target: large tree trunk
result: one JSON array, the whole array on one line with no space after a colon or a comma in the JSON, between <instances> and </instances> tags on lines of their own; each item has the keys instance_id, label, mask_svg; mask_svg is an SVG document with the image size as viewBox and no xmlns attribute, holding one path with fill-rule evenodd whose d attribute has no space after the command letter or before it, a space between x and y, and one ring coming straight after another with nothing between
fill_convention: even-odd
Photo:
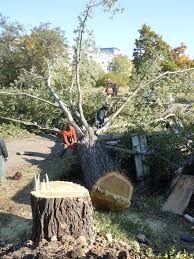
<instances>
[{"instance_id":1,"label":"large tree trunk","mask_svg":"<svg viewBox=\"0 0 194 259\"><path fill-rule=\"evenodd\" d=\"M94 134L91 128L81 143L79 150L84 178L85 183L86 187L90 190L92 201L95 207L105 209L118 210L126 208L130 206L133 192L133 186L129 179L128 180L126 176L122 175L116 162L110 156L106 151L102 144Z\"/></svg>"},{"instance_id":2,"label":"large tree trunk","mask_svg":"<svg viewBox=\"0 0 194 259\"><path fill-rule=\"evenodd\" d=\"M49 182L49 188L43 191L39 190L31 192L31 203L33 220L32 235L32 240L37 242L41 240L41 239L45 239L49 241L53 238L59 239L66 235L70 235L77 239L80 236L85 236L87 241L94 240L95 234L94 228L93 213L93 209L89 193L87 189L80 185L69 182L56 181L52 182Z\"/></svg>"}]
</instances>

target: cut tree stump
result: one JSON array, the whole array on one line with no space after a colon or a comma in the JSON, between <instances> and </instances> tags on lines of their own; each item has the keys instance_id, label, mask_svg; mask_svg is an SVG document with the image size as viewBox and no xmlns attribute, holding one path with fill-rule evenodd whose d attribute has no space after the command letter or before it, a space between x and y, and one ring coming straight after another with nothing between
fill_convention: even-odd
<instances>
[{"instance_id":1,"label":"cut tree stump","mask_svg":"<svg viewBox=\"0 0 194 259\"><path fill-rule=\"evenodd\" d=\"M113 211L115 211L127 208L131 205L131 201L133 192L133 186L129 180L124 176L121 174L117 172L110 172L112 173L108 173L100 178L99 179L93 187L90 192L91 197L93 203L96 208L105 209L110 209Z\"/></svg>"},{"instance_id":2,"label":"cut tree stump","mask_svg":"<svg viewBox=\"0 0 194 259\"><path fill-rule=\"evenodd\" d=\"M33 220L32 235L32 240L38 242L42 239L45 239L49 241L56 238L59 239L65 235L70 235L77 239L80 236L85 236L87 241L94 240L95 234L94 228L93 213L93 209L89 193L87 189L80 185L74 183L61 181L50 181L48 190L41 191L39 190L31 192L31 203Z\"/></svg>"}]
</instances>

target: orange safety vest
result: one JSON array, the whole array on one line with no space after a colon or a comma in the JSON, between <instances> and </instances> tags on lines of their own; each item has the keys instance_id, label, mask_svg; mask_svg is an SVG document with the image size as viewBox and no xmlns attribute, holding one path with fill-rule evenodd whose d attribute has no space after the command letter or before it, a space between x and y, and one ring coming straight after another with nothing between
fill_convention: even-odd
<instances>
[{"instance_id":1,"label":"orange safety vest","mask_svg":"<svg viewBox=\"0 0 194 259\"><path fill-rule=\"evenodd\" d=\"M64 142L69 146L72 144L72 140L75 142L77 142L77 138L76 136L75 129L72 127L70 127L70 130L65 129L67 128L63 129L62 134Z\"/></svg>"}]
</instances>

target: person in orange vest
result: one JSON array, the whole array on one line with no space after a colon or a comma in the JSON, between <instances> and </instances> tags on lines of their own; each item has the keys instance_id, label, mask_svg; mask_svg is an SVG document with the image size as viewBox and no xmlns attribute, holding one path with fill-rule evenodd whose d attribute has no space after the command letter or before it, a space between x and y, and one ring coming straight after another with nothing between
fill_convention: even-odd
<instances>
[{"instance_id":1,"label":"person in orange vest","mask_svg":"<svg viewBox=\"0 0 194 259\"><path fill-rule=\"evenodd\" d=\"M76 148L77 144L77 138L75 130L71 125L72 124L68 123L66 125L60 133L61 136L63 140L64 144L64 149L61 154L60 157L62 157L65 153L68 147L69 148L74 150Z\"/></svg>"}]
</instances>

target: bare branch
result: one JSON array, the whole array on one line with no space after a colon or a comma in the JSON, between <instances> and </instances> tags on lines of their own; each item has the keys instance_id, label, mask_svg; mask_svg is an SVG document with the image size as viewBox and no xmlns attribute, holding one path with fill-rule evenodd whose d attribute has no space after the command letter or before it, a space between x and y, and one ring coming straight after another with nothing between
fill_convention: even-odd
<instances>
[{"instance_id":1,"label":"bare branch","mask_svg":"<svg viewBox=\"0 0 194 259\"><path fill-rule=\"evenodd\" d=\"M121 153L124 153L130 155L142 155L149 156L154 154L151 152L142 152L134 151L132 150L119 147L117 147L109 145L107 145L107 144L103 146L107 149L109 149L115 151L117 151Z\"/></svg>"},{"instance_id":2,"label":"bare branch","mask_svg":"<svg viewBox=\"0 0 194 259\"><path fill-rule=\"evenodd\" d=\"M76 71L76 83L78 94L78 106L79 110L80 118L85 128L88 128L89 126L86 120L83 112L82 103L82 94L80 82L80 68L81 50L82 46L83 36L84 31L86 22L90 12L93 7L91 6L92 0L90 0L89 4L86 8L85 15L83 19L80 24L78 40L77 47L75 51L76 61L75 67Z\"/></svg>"},{"instance_id":3,"label":"bare branch","mask_svg":"<svg viewBox=\"0 0 194 259\"><path fill-rule=\"evenodd\" d=\"M106 149L109 149L120 152L121 153L125 153L129 155L139 155L150 156L152 155L166 162L169 166L170 167L173 169L178 169L179 167L179 165L171 161L165 157L160 154L156 152L150 151L152 152L145 152L131 151L133 150L118 147L106 145L104 145Z\"/></svg>"},{"instance_id":4,"label":"bare branch","mask_svg":"<svg viewBox=\"0 0 194 259\"><path fill-rule=\"evenodd\" d=\"M67 118L68 120L80 135L83 136L83 133L79 126L77 125L73 118L71 113L68 109L64 103L60 98L55 92L51 85L51 76L50 65L48 65L48 87L51 93L55 99L55 100L58 104L60 108L63 112Z\"/></svg>"},{"instance_id":5,"label":"bare branch","mask_svg":"<svg viewBox=\"0 0 194 259\"><path fill-rule=\"evenodd\" d=\"M174 114L168 114L167 116L163 117L161 117L155 120L150 122L149 124L157 124L158 122L162 122L166 123L167 122L169 118L174 118L177 116Z\"/></svg>"},{"instance_id":6,"label":"bare branch","mask_svg":"<svg viewBox=\"0 0 194 259\"><path fill-rule=\"evenodd\" d=\"M40 97L29 94L22 92L10 92L0 91L0 95L12 95L16 96L14 95L26 96L31 98L36 99L42 102L46 103L55 107L57 107L59 106L51 102L41 98Z\"/></svg>"},{"instance_id":7,"label":"bare branch","mask_svg":"<svg viewBox=\"0 0 194 259\"><path fill-rule=\"evenodd\" d=\"M17 123L22 124L26 126L31 126L38 129L42 131L50 132L54 133L52 132L58 133L60 130L56 128L53 128L43 127L35 123L27 121L23 121L21 120L15 119L8 117L0 116L0 119L7 121L11 121Z\"/></svg>"}]
</instances>

